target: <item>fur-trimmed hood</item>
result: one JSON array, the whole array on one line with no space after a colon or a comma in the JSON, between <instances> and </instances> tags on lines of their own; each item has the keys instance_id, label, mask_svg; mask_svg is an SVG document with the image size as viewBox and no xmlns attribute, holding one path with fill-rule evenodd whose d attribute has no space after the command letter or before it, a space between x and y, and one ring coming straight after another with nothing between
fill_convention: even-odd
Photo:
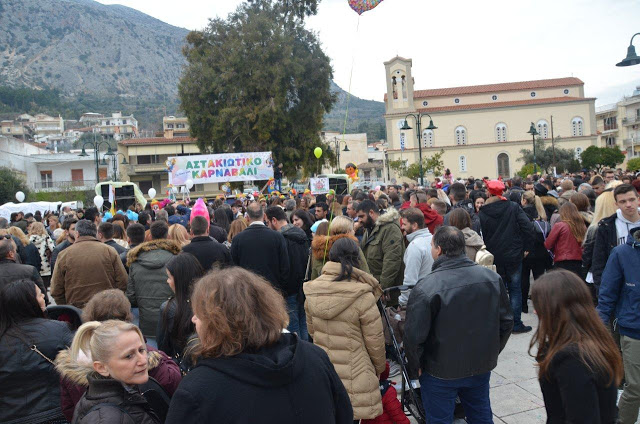
<instances>
[{"instance_id":1,"label":"fur-trimmed hood","mask_svg":"<svg viewBox=\"0 0 640 424\"><path fill-rule=\"evenodd\" d=\"M325 257L325 251L327 256L334 242L342 238L348 238L354 241L358 246L359 243L356 237L352 235L348 234L337 234L339 235L325 236L315 236L312 242L312 251L313 257L317 260L322 261Z\"/></svg>"},{"instance_id":2,"label":"fur-trimmed hood","mask_svg":"<svg viewBox=\"0 0 640 424\"><path fill-rule=\"evenodd\" d=\"M59 352L55 360L55 368L61 376L74 384L84 387L88 387L88 376L95 371L93 369L88 362L84 364L72 359L70 347ZM162 355L157 351L148 351L148 370L151 370L157 367L161 363ZM87 361L91 361L85 356L82 358Z\"/></svg>"},{"instance_id":3,"label":"fur-trimmed hood","mask_svg":"<svg viewBox=\"0 0 640 424\"><path fill-rule=\"evenodd\" d=\"M130 250L127 254L127 266L130 267L133 263L139 259L139 257L142 253L159 250L164 250L174 255L179 254L181 250L181 246L176 242L172 240L166 239L159 239L143 243Z\"/></svg>"},{"instance_id":4,"label":"fur-trimmed hood","mask_svg":"<svg viewBox=\"0 0 640 424\"><path fill-rule=\"evenodd\" d=\"M544 207L545 206L551 205L557 208L558 208L558 200L552 196L546 195L548 196L540 196L540 199Z\"/></svg>"},{"instance_id":5,"label":"fur-trimmed hood","mask_svg":"<svg viewBox=\"0 0 640 424\"><path fill-rule=\"evenodd\" d=\"M384 214L380 215L377 220L375 224L377 226L381 226L390 223L395 223L399 225L400 215L398 211L394 207L389 207Z\"/></svg>"}]
</instances>

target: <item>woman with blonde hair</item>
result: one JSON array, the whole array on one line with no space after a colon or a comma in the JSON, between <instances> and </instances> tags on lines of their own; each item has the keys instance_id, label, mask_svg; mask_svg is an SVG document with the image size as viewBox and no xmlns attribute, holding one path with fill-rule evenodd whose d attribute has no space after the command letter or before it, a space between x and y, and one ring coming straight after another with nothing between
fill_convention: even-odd
<instances>
[{"instance_id":1,"label":"woman with blonde hair","mask_svg":"<svg viewBox=\"0 0 640 424\"><path fill-rule=\"evenodd\" d=\"M108 320L103 322L93 321L84 323L75 333L69 355L76 360L76 364L83 370L88 382L87 389L75 408L72 424L103 423L117 423L132 422L144 424L156 424L161 422L150 408L145 398L138 389L138 385L145 384L149 380L147 349L142 333L138 327L130 323L117 320ZM82 355L86 355L85 360L77 360Z\"/></svg>"},{"instance_id":2,"label":"woman with blonde hair","mask_svg":"<svg viewBox=\"0 0 640 424\"><path fill-rule=\"evenodd\" d=\"M521 203L523 210L533 225L533 248L523 260L521 279L522 301L522 312L528 313L528 301L530 288L531 272L535 281L546 272L552 265L551 257L544 245L544 243L552 228L547 220L546 212L541 200L533 191L524 191L522 194Z\"/></svg>"},{"instance_id":3,"label":"woman with blonde hair","mask_svg":"<svg viewBox=\"0 0 640 424\"><path fill-rule=\"evenodd\" d=\"M186 229L183 225L179 224L174 224L169 227L168 238L178 243L182 247L186 246L190 242L190 238L188 233Z\"/></svg>"},{"instance_id":4,"label":"woman with blonde hair","mask_svg":"<svg viewBox=\"0 0 640 424\"><path fill-rule=\"evenodd\" d=\"M231 223L229 231L227 236L227 240L223 243L226 247L230 249L233 238L238 234L247 228L248 226L247 222L245 218L241 217L241 218L236 219Z\"/></svg>"},{"instance_id":5,"label":"woman with blonde hair","mask_svg":"<svg viewBox=\"0 0 640 424\"><path fill-rule=\"evenodd\" d=\"M39 269L41 260L39 254L37 247L29 241L29 239L19 227L15 226L11 226L5 231L9 234L17 238L21 245L20 247L17 242L18 252L23 264L25 264L33 266L37 269Z\"/></svg>"},{"instance_id":6,"label":"woman with blonde hair","mask_svg":"<svg viewBox=\"0 0 640 424\"><path fill-rule=\"evenodd\" d=\"M559 268L569 270L582 277L582 243L585 238L587 229L584 222L575 205L571 202L567 202L561 206L559 211L560 219L552 229L549 235L545 241L545 247L549 250L553 252L554 268Z\"/></svg>"},{"instance_id":7,"label":"woman with blonde hair","mask_svg":"<svg viewBox=\"0 0 640 424\"><path fill-rule=\"evenodd\" d=\"M312 270L310 279L314 279L321 275L323 266L328 260L328 253L336 240L343 238L349 238L358 243L356 236L355 238L354 224L352 219L346 216L336 216L328 226L329 235L321 234L317 232L311 244L312 260L311 266ZM360 256L359 269L369 274L369 269L362 251L359 247Z\"/></svg>"},{"instance_id":8,"label":"woman with blonde hair","mask_svg":"<svg viewBox=\"0 0 640 424\"><path fill-rule=\"evenodd\" d=\"M40 266L38 270L47 289L49 287L52 273L51 264L51 256L55 248L55 244L47 232L43 224L39 222L33 222L29 228L29 241L37 248L40 259Z\"/></svg>"},{"instance_id":9,"label":"woman with blonde hair","mask_svg":"<svg viewBox=\"0 0 640 424\"><path fill-rule=\"evenodd\" d=\"M207 423L266 423L351 424L354 418L347 393L327 355L321 348L300 340L295 334L282 331L287 327L289 318L284 297L263 277L238 267L231 267L222 272L207 274L196 283L191 299L193 319L200 343L194 350L197 365L183 379L172 400L166 422L186 424Z\"/></svg>"}]
</instances>

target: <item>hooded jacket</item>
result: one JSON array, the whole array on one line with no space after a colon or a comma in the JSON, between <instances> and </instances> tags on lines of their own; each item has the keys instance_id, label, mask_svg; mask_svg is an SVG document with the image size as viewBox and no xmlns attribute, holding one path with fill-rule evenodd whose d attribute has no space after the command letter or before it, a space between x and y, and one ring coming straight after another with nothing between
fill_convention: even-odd
<instances>
[{"instance_id":1,"label":"hooded jacket","mask_svg":"<svg viewBox=\"0 0 640 424\"><path fill-rule=\"evenodd\" d=\"M11 326L0 340L0 421L4 424L37 424L61 418L59 378L54 366L36 352L30 349L30 345L35 345L41 353L52 361L59 352L71 344L73 336L66 323L42 318L32 318ZM23 337L24 341L17 336Z\"/></svg>"},{"instance_id":2,"label":"hooded jacket","mask_svg":"<svg viewBox=\"0 0 640 424\"><path fill-rule=\"evenodd\" d=\"M298 294L301 290L305 276L309 253L309 241L305 232L301 229L291 224L287 224L280 229L280 232L286 240L290 267L288 283L286 287L286 296L292 296Z\"/></svg>"},{"instance_id":3,"label":"hooded jacket","mask_svg":"<svg viewBox=\"0 0 640 424\"><path fill-rule=\"evenodd\" d=\"M70 423L73 418L74 411L77 404L86 391L89 384L87 368L71 358L70 348L60 351L55 359L56 369L60 375L61 403L63 414ZM171 396L176 390L181 379L181 373L177 364L164 353L155 349L147 344L148 356L148 370L149 376L155 379L167 392Z\"/></svg>"},{"instance_id":4,"label":"hooded jacket","mask_svg":"<svg viewBox=\"0 0 640 424\"><path fill-rule=\"evenodd\" d=\"M186 375L172 398L166 424L191 424L214 423L242 424L246 423L317 424L353 424L353 413L346 391L327 355L321 348L300 340L295 334L283 333L276 344L251 352L244 352L231 357L207 358L198 359L196 367Z\"/></svg>"},{"instance_id":5,"label":"hooded jacket","mask_svg":"<svg viewBox=\"0 0 640 424\"><path fill-rule=\"evenodd\" d=\"M441 256L434 261L432 272L421 279L411 293L407 309L403 340L408 361L409 378L418 378L418 370L440 379L459 379L489 372L496 367L498 355L505 346L513 328L513 315L505 287L499 275L492 271L471 261L464 254L456 257Z\"/></svg>"},{"instance_id":6,"label":"hooded jacket","mask_svg":"<svg viewBox=\"0 0 640 424\"><path fill-rule=\"evenodd\" d=\"M592 249L589 248L585 249L585 253L592 252L591 263L591 271L593 275L594 284L598 287L600 286L602 274L612 249L616 247L620 242L616 226L616 221L619 215L617 213L601 220L598 225ZM588 264L588 259L583 257L583 263ZM630 224L629 229L634 228Z\"/></svg>"},{"instance_id":7,"label":"hooded jacket","mask_svg":"<svg viewBox=\"0 0 640 424\"><path fill-rule=\"evenodd\" d=\"M156 337L157 322L160 318L160 305L173 296L173 292L167 283L166 264L172 257L180 253L181 248L176 242L166 239L159 239L143 243L128 252L127 259L127 264L129 268L129 277L126 294L133 307L139 307L140 327L143 334L148 337Z\"/></svg>"},{"instance_id":8,"label":"hooded jacket","mask_svg":"<svg viewBox=\"0 0 640 424\"><path fill-rule=\"evenodd\" d=\"M522 260L524 251L531 251L533 226L529 219L520 206L513 202L505 200L500 200L486 203L480 210L479 214L483 237L487 250L493 254L496 265L516 263Z\"/></svg>"},{"instance_id":9,"label":"hooded jacket","mask_svg":"<svg viewBox=\"0 0 640 424\"><path fill-rule=\"evenodd\" d=\"M118 254L114 249L102 243L92 236L79 236L74 243L58 255L51 283L51 294L57 304L70 304L81 309L97 293L106 289L116 288L125 291L127 286L127 274Z\"/></svg>"},{"instance_id":10,"label":"hooded jacket","mask_svg":"<svg viewBox=\"0 0 640 424\"><path fill-rule=\"evenodd\" d=\"M415 207L422 211L425 219L425 225L429 230L433 235L436 229L443 224L444 218L440 215L426 203L418 203Z\"/></svg>"},{"instance_id":11,"label":"hooded jacket","mask_svg":"<svg viewBox=\"0 0 640 424\"><path fill-rule=\"evenodd\" d=\"M361 246L371 273L380 283L383 289L401 284L403 279L403 263L404 245L402 233L399 225L400 215L394 208L389 208L386 213L379 216L374 225L374 229L368 229L362 239Z\"/></svg>"},{"instance_id":12,"label":"hooded jacket","mask_svg":"<svg viewBox=\"0 0 640 424\"><path fill-rule=\"evenodd\" d=\"M317 278L321 275L323 266L329 261L328 254L335 241L342 238L348 238L359 244L358 239L354 236L347 234L338 234L330 236L315 236L312 242L312 271L310 279L312 280ZM359 269L369 274L370 272L368 265L361 248L359 246L360 261L360 265Z\"/></svg>"},{"instance_id":13,"label":"hooded jacket","mask_svg":"<svg viewBox=\"0 0 640 424\"><path fill-rule=\"evenodd\" d=\"M602 275L597 310L603 322L608 323L612 315L616 317L621 334L640 341L640 227L631 229L625 244L615 247L612 251Z\"/></svg>"},{"instance_id":14,"label":"hooded jacket","mask_svg":"<svg viewBox=\"0 0 640 424\"><path fill-rule=\"evenodd\" d=\"M484 246L484 242L482 238L477 232L468 227L461 230L465 238L465 249L467 257L474 262L478 251Z\"/></svg>"},{"instance_id":15,"label":"hooded jacket","mask_svg":"<svg viewBox=\"0 0 640 424\"><path fill-rule=\"evenodd\" d=\"M433 259L431 255L431 243L432 235L427 227L416 231L406 236L409 243L405 251L403 260L405 265L403 285L414 286L420 278L430 272L433 263Z\"/></svg>"},{"instance_id":16,"label":"hooded jacket","mask_svg":"<svg viewBox=\"0 0 640 424\"><path fill-rule=\"evenodd\" d=\"M87 390L78 403L71 423L76 424L159 424L160 421L151 410L145 398L136 387L125 387L122 383L110 378L105 378L94 372L87 377L89 385ZM100 404L104 405L98 408Z\"/></svg>"},{"instance_id":17,"label":"hooded jacket","mask_svg":"<svg viewBox=\"0 0 640 424\"><path fill-rule=\"evenodd\" d=\"M305 308L309 333L313 338L315 343L326 351L349 395L355 419L372 419L382 414L382 407L378 376L385 370L385 347L381 316L376 303L382 292L378 283L371 275L354 268L350 280L334 281L341 273L341 264L336 262L328 262L323 268L321 277L304 285L304 292L306 296Z\"/></svg>"}]
</instances>

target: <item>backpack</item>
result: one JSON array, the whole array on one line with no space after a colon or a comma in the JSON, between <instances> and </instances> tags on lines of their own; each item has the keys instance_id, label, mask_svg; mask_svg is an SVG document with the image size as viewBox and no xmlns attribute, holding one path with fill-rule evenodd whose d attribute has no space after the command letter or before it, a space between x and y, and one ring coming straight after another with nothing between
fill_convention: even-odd
<instances>
[{"instance_id":1,"label":"backpack","mask_svg":"<svg viewBox=\"0 0 640 424\"><path fill-rule=\"evenodd\" d=\"M497 267L494 264L494 255L487 250L485 245L483 245L476 254L475 258L475 262L479 265L483 266L495 272Z\"/></svg>"}]
</instances>

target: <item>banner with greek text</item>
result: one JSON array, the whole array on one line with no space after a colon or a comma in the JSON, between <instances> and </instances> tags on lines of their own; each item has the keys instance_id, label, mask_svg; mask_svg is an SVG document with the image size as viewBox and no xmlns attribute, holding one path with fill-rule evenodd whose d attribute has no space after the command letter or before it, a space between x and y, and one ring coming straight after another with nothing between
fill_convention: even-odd
<instances>
[{"instance_id":1,"label":"banner with greek text","mask_svg":"<svg viewBox=\"0 0 640 424\"><path fill-rule=\"evenodd\" d=\"M271 152L246 152L238 153L169 157L166 164L169 175L169 183L175 186L185 185L187 180L191 179L196 184L242 181L267 180L274 176Z\"/></svg>"}]
</instances>

